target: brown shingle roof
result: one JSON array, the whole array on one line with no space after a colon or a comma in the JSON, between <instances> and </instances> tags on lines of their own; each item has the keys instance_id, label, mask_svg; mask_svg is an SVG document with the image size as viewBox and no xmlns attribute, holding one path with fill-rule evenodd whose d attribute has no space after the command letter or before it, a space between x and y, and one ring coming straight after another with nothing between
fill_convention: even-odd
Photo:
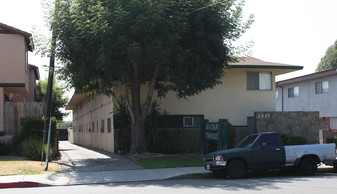
<instances>
[{"instance_id":1,"label":"brown shingle roof","mask_svg":"<svg viewBox=\"0 0 337 194\"><path fill-rule=\"evenodd\" d=\"M32 34L21 30L8 25L4 24L0 22L0 35L1 33L6 34L18 34L24 36L28 50L31 51L35 50L34 49L34 47L33 43Z\"/></svg>"},{"instance_id":2,"label":"brown shingle roof","mask_svg":"<svg viewBox=\"0 0 337 194\"><path fill-rule=\"evenodd\" d=\"M263 61L259 59L253 57L249 57L239 62L229 64L230 67L233 68L264 68L283 69L294 69L298 70L303 69L303 66L298 66L285 64L279 63L269 62Z\"/></svg>"}]
</instances>

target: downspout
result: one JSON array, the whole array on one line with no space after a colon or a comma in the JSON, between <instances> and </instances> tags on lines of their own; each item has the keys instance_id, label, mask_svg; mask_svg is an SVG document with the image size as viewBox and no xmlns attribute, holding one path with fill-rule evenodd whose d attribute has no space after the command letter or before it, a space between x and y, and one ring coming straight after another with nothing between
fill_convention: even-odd
<instances>
[{"instance_id":1,"label":"downspout","mask_svg":"<svg viewBox=\"0 0 337 194\"><path fill-rule=\"evenodd\" d=\"M282 112L284 112L284 99L283 90L284 88L280 86L282 95L282 103L281 101L282 105Z\"/></svg>"}]
</instances>

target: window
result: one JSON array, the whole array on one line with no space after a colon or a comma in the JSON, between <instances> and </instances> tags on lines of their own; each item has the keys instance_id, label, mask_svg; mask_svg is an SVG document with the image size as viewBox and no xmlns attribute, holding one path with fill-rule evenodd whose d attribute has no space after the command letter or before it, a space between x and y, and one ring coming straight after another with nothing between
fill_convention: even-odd
<instances>
[{"instance_id":1,"label":"window","mask_svg":"<svg viewBox=\"0 0 337 194\"><path fill-rule=\"evenodd\" d=\"M329 91L329 83L328 81L324 81L322 82L316 82L315 85L315 93L317 94L328 93Z\"/></svg>"},{"instance_id":2,"label":"window","mask_svg":"<svg viewBox=\"0 0 337 194\"><path fill-rule=\"evenodd\" d=\"M330 117L329 122L330 120L330 129L335 130L337 130L337 117Z\"/></svg>"},{"instance_id":3,"label":"window","mask_svg":"<svg viewBox=\"0 0 337 194\"><path fill-rule=\"evenodd\" d=\"M101 133L104 133L104 120L101 120Z\"/></svg>"},{"instance_id":4,"label":"window","mask_svg":"<svg viewBox=\"0 0 337 194\"><path fill-rule=\"evenodd\" d=\"M193 125L193 117L184 117L183 120L184 123L183 124L184 127L192 127Z\"/></svg>"},{"instance_id":5,"label":"window","mask_svg":"<svg viewBox=\"0 0 337 194\"><path fill-rule=\"evenodd\" d=\"M279 93L277 88L275 95L275 98L278 99L279 99Z\"/></svg>"},{"instance_id":6,"label":"window","mask_svg":"<svg viewBox=\"0 0 337 194\"><path fill-rule=\"evenodd\" d=\"M272 73L270 72L247 72L247 90L272 90Z\"/></svg>"},{"instance_id":7,"label":"window","mask_svg":"<svg viewBox=\"0 0 337 194\"><path fill-rule=\"evenodd\" d=\"M299 95L299 88L297 85L296 87L288 88L288 98L298 97Z\"/></svg>"},{"instance_id":8,"label":"window","mask_svg":"<svg viewBox=\"0 0 337 194\"><path fill-rule=\"evenodd\" d=\"M108 133L111 133L111 125L112 127L111 122L111 118L108 118L107 121L107 127Z\"/></svg>"}]
</instances>

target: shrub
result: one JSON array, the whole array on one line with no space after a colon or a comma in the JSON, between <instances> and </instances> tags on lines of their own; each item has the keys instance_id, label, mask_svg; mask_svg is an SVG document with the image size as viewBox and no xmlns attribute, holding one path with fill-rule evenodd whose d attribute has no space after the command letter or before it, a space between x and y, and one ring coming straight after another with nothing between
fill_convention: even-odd
<instances>
[{"instance_id":1,"label":"shrub","mask_svg":"<svg viewBox=\"0 0 337 194\"><path fill-rule=\"evenodd\" d=\"M0 155L3 156L8 155L10 152L11 147L9 143L8 142L4 142L0 141Z\"/></svg>"},{"instance_id":2,"label":"shrub","mask_svg":"<svg viewBox=\"0 0 337 194\"><path fill-rule=\"evenodd\" d=\"M199 130L197 129L164 129L162 130L161 131L161 138L162 140L160 145L156 148L151 148L152 151L159 152L166 154L175 154L192 153L196 153L200 151L199 140Z\"/></svg>"},{"instance_id":3,"label":"shrub","mask_svg":"<svg viewBox=\"0 0 337 194\"><path fill-rule=\"evenodd\" d=\"M326 141L328 143L335 143L337 146L337 137L330 137L332 138L327 138Z\"/></svg>"},{"instance_id":4,"label":"shrub","mask_svg":"<svg viewBox=\"0 0 337 194\"><path fill-rule=\"evenodd\" d=\"M22 155L31 159L32 160L40 161L41 159L41 155L42 141L40 138L34 137L30 137L22 142L21 145ZM44 148L44 152L43 156L44 156L43 160L45 160L47 153L47 145L45 145ZM49 159L51 159L53 155L53 149L50 149Z\"/></svg>"},{"instance_id":5,"label":"shrub","mask_svg":"<svg viewBox=\"0 0 337 194\"><path fill-rule=\"evenodd\" d=\"M281 137L284 145L303 145L307 143L307 139L305 137L301 136L297 136L285 134L281 134Z\"/></svg>"}]
</instances>

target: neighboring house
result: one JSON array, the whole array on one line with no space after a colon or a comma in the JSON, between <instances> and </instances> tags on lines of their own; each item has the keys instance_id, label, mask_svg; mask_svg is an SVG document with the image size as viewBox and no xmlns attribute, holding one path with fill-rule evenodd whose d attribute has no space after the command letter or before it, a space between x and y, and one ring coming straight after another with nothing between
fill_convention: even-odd
<instances>
[{"instance_id":1,"label":"neighboring house","mask_svg":"<svg viewBox=\"0 0 337 194\"><path fill-rule=\"evenodd\" d=\"M322 129L327 130L337 130L337 102L336 98L337 94L337 68L333 68L325 71L315 73L294 78L277 82L276 84L277 88L276 95L276 111L319 111L319 115L322 119Z\"/></svg>"},{"instance_id":2,"label":"neighboring house","mask_svg":"<svg viewBox=\"0 0 337 194\"><path fill-rule=\"evenodd\" d=\"M175 119L174 123L169 123L170 126L193 127L200 127L203 118L213 121L217 121L221 118L228 119L231 124L236 128L238 136L243 136L255 131L254 116L254 112L259 111L275 111L275 76L302 69L304 67L275 63L267 62L251 57L243 61L237 63L231 64L222 80L222 84L206 90L198 95L190 97L186 99L178 99L175 93L170 92L162 99L154 97L153 100L157 100L160 104L160 108L167 111L170 116L180 116L180 119ZM113 114L112 116L113 106L117 99L109 98L104 96L98 95L94 97L76 93L70 101L67 107L68 110L73 110L73 137L75 143L97 148L113 152L114 150L114 130L112 124ZM113 88L117 98L122 94L122 88Z\"/></svg>"},{"instance_id":3,"label":"neighboring house","mask_svg":"<svg viewBox=\"0 0 337 194\"><path fill-rule=\"evenodd\" d=\"M38 104L29 104L29 102L34 102L34 91L36 84L36 80L39 80L39 70L36 66L28 64L28 52L32 52L34 48L31 34L12 27L5 24L0 23L0 101L0 135L13 135L19 132L20 126L20 117L25 116L35 115L39 112L31 108L37 106L40 110L42 105Z\"/></svg>"}]
</instances>

